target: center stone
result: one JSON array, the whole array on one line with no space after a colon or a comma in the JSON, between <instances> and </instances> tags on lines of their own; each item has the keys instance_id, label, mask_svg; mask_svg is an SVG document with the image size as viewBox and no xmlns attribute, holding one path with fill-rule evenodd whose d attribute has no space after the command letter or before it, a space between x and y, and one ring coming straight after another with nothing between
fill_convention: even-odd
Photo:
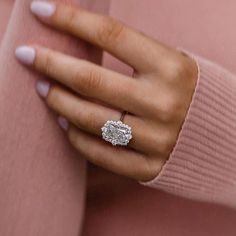
<instances>
[{"instance_id":1,"label":"center stone","mask_svg":"<svg viewBox=\"0 0 236 236\"><path fill-rule=\"evenodd\" d=\"M127 145L132 138L131 132L131 128L127 125L120 121L107 121L103 127L102 128L102 133L103 139L113 144L114 145Z\"/></svg>"}]
</instances>

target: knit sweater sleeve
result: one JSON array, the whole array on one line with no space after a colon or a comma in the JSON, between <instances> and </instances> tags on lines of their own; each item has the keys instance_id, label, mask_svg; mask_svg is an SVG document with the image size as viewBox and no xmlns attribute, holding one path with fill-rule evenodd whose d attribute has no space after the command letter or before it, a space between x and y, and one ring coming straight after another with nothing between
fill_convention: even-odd
<instances>
[{"instance_id":1,"label":"knit sweater sleeve","mask_svg":"<svg viewBox=\"0 0 236 236\"><path fill-rule=\"evenodd\" d=\"M170 156L157 177L148 182L141 182L141 184L166 191L173 194L196 200L204 201L221 204L236 208L236 75L209 61L198 56L194 56L199 68L198 80L189 109L181 130L176 144Z\"/></svg>"}]
</instances>

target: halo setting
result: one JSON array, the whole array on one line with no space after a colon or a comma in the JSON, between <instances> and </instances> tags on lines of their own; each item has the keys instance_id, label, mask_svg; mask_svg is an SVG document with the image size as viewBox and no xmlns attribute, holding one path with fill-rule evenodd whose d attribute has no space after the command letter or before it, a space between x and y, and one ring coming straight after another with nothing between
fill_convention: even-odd
<instances>
[{"instance_id":1,"label":"halo setting","mask_svg":"<svg viewBox=\"0 0 236 236\"><path fill-rule=\"evenodd\" d=\"M117 146L115 145L127 146L130 141L132 138L132 132L131 127L125 124L121 121L116 121L108 120L101 129L102 131L102 136L105 141L110 142L112 145Z\"/></svg>"}]
</instances>

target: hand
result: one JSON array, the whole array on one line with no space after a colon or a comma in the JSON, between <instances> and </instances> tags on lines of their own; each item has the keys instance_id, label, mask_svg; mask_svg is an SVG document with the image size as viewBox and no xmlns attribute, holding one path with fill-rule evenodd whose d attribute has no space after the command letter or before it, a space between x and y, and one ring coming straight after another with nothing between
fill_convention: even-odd
<instances>
[{"instance_id":1,"label":"hand","mask_svg":"<svg viewBox=\"0 0 236 236\"><path fill-rule=\"evenodd\" d=\"M118 21L106 16L96 14L77 7L49 2L34 1L31 6L31 10L40 20L46 24L82 39L103 49L134 68L134 78L110 70L81 59L74 58L41 46L23 46L16 49L16 56L21 62L55 80L58 83L51 83L47 81L37 81L37 87L39 94L43 97L50 108L60 115L59 122L66 131L69 141L88 161L114 172L141 181L148 181L157 176L174 147L192 99L197 80L197 67L195 62L188 56L162 44L129 27ZM101 138L101 128L107 120L119 120L122 111L129 111L123 122L132 127L133 137L128 146L129 148L113 146Z\"/></svg>"}]
</instances>

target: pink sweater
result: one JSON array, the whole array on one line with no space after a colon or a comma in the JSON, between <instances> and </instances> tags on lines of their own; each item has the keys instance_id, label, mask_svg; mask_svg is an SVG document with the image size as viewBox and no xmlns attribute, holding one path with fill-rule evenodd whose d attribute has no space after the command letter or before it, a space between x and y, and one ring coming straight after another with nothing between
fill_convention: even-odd
<instances>
[{"instance_id":1,"label":"pink sweater","mask_svg":"<svg viewBox=\"0 0 236 236\"><path fill-rule=\"evenodd\" d=\"M236 37L234 29L236 3L232 0L228 0L226 5L223 1L205 0L194 1L184 0L121 0L117 1L101 0L80 0L81 4L93 10L108 13L136 27L170 45L184 48L208 59L193 55L199 66L199 74L197 86L185 121L174 149L159 175L148 183L139 183L111 173L89 164L87 175L84 158L78 156L66 142L61 131L57 127L55 119L36 95L34 87L35 74L26 70L15 61L13 52L16 45L29 42L38 42L68 53L100 62L100 57L92 49L88 49L70 38L45 28L33 19L28 10L29 0L16 0L9 23L7 27L8 13L12 7L10 0L5 0L0 3L0 32L4 32L0 50L0 176L0 235L7 236L111 236L147 236L155 235L168 236L198 236L223 235L236 236L236 117L236 70L234 44ZM102 64L123 73L129 73L130 69L106 54ZM76 0L67 0L67 2L76 2ZM216 61L221 67L210 61Z\"/></svg>"}]
</instances>

